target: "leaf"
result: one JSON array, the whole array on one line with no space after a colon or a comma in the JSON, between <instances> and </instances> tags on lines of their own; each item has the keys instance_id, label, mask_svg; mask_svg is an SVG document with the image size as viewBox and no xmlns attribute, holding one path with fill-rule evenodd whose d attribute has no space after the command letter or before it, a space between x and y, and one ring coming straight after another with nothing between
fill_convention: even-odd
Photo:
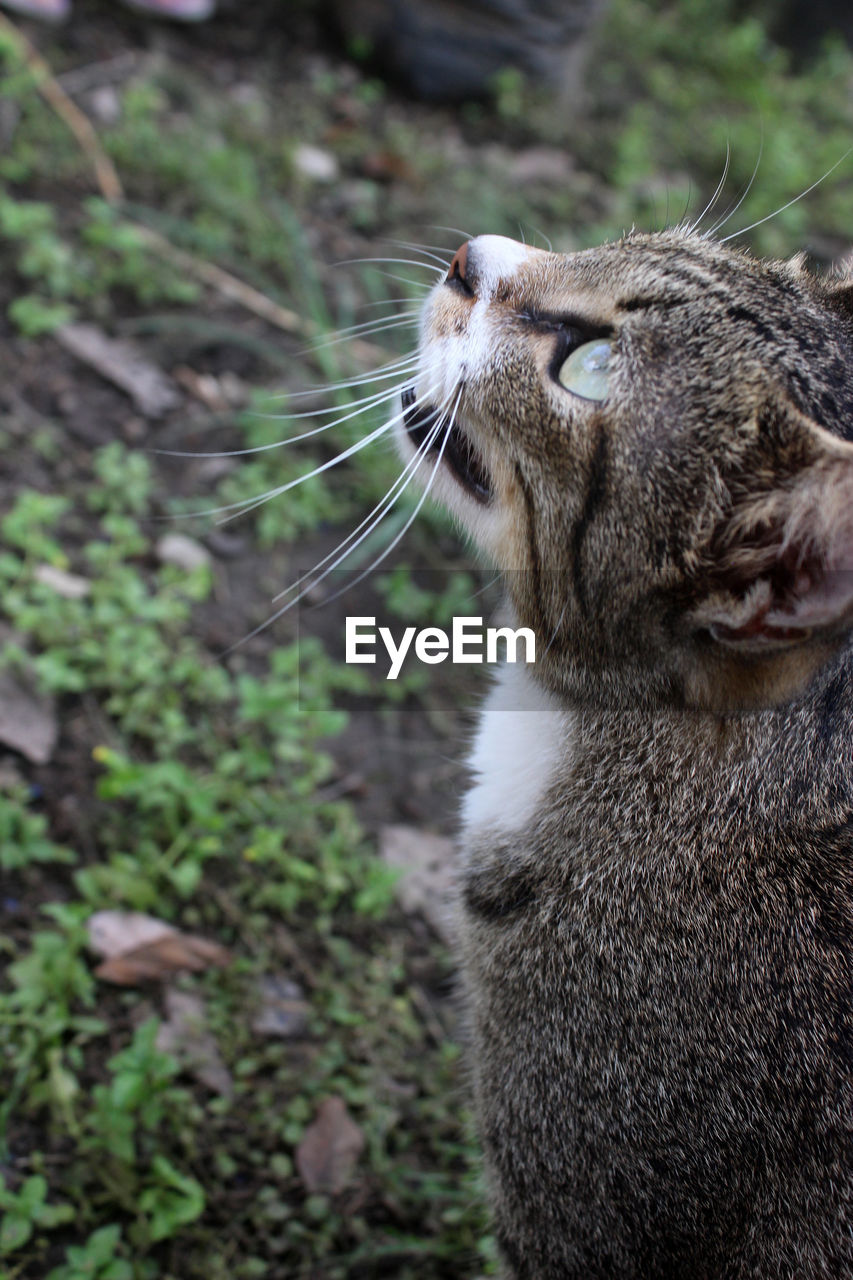
<instances>
[{"instance_id":1,"label":"leaf","mask_svg":"<svg viewBox=\"0 0 853 1280\"><path fill-rule=\"evenodd\" d=\"M137 410L146 417L156 418L177 405L179 396L174 384L162 370L144 359L130 343L111 339L96 326L88 324L63 324L53 335L67 351L94 369L103 377L127 393L132 399Z\"/></svg>"},{"instance_id":2,"label":"leaf","mask_svg":"<svg viewBox=\"0 0 853 1280\"><path fill-rule=\"evenodd\" d=\"M5 1212L0 1221L0 1255L9 1254L21 1248L29 1239L32 1233L32 1218L14 1210Z\"/></svg>"},{"instance_id":3,"label":"leaf","mask_svg":"<svg viewBox=\"0 0 853 1280\"><path fill-rule=\"evenodd\" d=\"M121 1235L121 1227L117 1224L109 1224L92 1232L85 1246L85 1259L87 1263L100 1266L112 1261L114 1253L119 1243Z\"/></svg>"},{"instance_id":4,"label":"leaf","mask_svg":"<svg viewBox=\"0 0 853 1280\"><path fill-rule=\"evenodd\" d=\"M87 923L91 948L107 958L95 971L95 977L121 985L135 985L142 982L166 979L181 971L201 971L211 967L224 967L231 963L230 953L218 943L198 936L184 933L162 921L143 913L106 910L94 913Z\"/></svg>"},{"instance_id":5,"label":"leaf","mask_svg":"<svg viewBox=\"0 0 853 1280\"><path fill-rule=\"evenodd\" d=\"M0 671L0 742L18 752L35 764L45 764L50 760L56 743L58 728L52 699L36 690L34 686L21 675L7 671Z\"/></svg>"},{"instance_id":6,"label":"leaf","mask_svg":"<svg viewBox=\"0 0 853 1280\"><path fill-rule=\"evenodd\" d=\"M205 1193L199 1182L191 1176L182 1174L166 1157L157 1154L152 1161L152 1172L158 1182L147 1187L140 1196L139 1205L142 1212L149 1215L149 1232L153 1241L165 1239L177 1232L178 1228L196 1220L203 1213L205 1206Z\"/></svg>"},{"instance_id":7,"label":"leaf","mask_svg":"<svg viewBox=\"0 0 853 1280\"><path fill-rule=\"evenodd\" d=\"M48 1188L47 1180L41 1175L36 1174L29 1177L25 1180L18 1195L19 1205L33 1217L46 1199Z\"/></svg>"},{"instance_id":8,"label":"leaf","mask_svg":"<svg viewBox=\"0 0 853 1280\"><path fill-rule=\"evenodd\" d=\"M228 1097L233 1096L233 1079L221 1056L217 1042L209 1029L204 1001L191 993L168 989L165 994L167 1018L159 1027L155 1046L163 1052L172 1053L187 1066L194 1076L215 1093Z\"/></svg>"},{"instance_id":9,"label":"leaf","mask_svg":"<svg viewBox=\"0 0 853 1280\"><path fill-rule=\"evenodd\" d=\"M114 910L102 910L92 914L86 924L91 949L105 957L116 956L155 940L164 935L176 932L175 928L164 921L141 912L129 912Z\"/></svg>"},{"instance_id":10,"label":"leaf","mask_svg":"<svg viewBox=\"0 0 853 1280\"><path fill-rule=\"evenodd\" d=\"M192 935L176 933L163 936L155 941L104 961L95 971L95 977L121 985L135 985L142 982L162 980L182 971L202 971L211 967L224 967L231 963L230 953L217 943Z\"/></svg>"},{"instance_id":11,"label":"leaf","mask_svg":"<svg viewBox=\"0 0 853 1280\"><path fill-rule=\"evenodd\" d=\"M361 1130L350 1117L344 1100L336 1095L324 1100L319 1106L315 1120L306 1129L296 1151L296 1165L308 1193L338 1194L348 1185L360 1155L365 1145L365 1138Z\"/></svg>"},{"instance_id":12,"label":"leaf","mask_svg":"<svg viewBox=\"0 0 853 1280\"><path fill-rule=\"evenodd\" d=\"M132 1265L128 1262L123 1260L117 1259L108 1264L101 1272L98 1280L133 1280L134 1274Z\"/></svg>"}]
</instances>

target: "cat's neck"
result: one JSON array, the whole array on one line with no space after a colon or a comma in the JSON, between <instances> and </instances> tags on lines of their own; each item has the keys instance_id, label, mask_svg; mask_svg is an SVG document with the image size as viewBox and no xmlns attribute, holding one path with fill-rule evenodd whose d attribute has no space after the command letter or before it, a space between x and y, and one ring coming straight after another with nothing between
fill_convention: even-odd
<instances>
[{"instance_id":1,"label":"cat's neck","mask_svg":"<svg viewBox=\"0 0 853 1280\"><path fill-rule=\"evenodd\" d=\"M803 698L783 708L727 717L676 707L610 707L604 702L575 703L543 689L528 669L518 666L503 668L486 705L470 762L476 781L464 807L463 819L469 831L492 826L506 834L523 830L541 815L543 806L596 804L626 814L635 811L643 822L679 808L701 820L737 821L741 824L828 825L843 821L853 808L849 774L850 743L853 732L853 679L849 654L821 676Z\"/></svg>"}]
</instances>

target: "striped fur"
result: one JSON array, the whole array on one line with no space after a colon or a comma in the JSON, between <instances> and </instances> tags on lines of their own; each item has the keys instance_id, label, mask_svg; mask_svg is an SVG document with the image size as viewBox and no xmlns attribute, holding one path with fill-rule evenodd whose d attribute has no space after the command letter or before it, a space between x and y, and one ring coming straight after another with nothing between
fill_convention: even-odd
<instances>
[{"instance_id":1,"label":"striped fur","mask_svg":"<svg viewBox=\"0 0 853 1280\"><path fill-rule=\"evenodd\" d=\"M459 929L474 1093L505 1275L520 1280L835 1280L853 1274L853 681L853 317L850 284L807 274L801 261L765 263L693 233L638 235L576 255L549 254L490 237L469 242L460 277L438 286L424 309L420 384L459 398L459 423L490 477L491 499L478 502L445 463L435 489L503 571L514 622L537 631L536 694L518 712L548 704L538 795L525 759L524 822L514 822L507 750L479 745L480 788L468 806L459 875ZM581 400L554 376L573 343L603 334L614 344L609 393L603 401ZM511 739L512 723L492 711L483 725ZM522 749L537 750L527 715Z\"/></svg>"}]
</instances>

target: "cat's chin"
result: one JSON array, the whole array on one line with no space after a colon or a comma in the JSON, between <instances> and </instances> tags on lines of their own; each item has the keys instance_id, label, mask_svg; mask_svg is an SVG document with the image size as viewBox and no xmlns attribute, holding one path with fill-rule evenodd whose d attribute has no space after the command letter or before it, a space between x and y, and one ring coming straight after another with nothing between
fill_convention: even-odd
<instances>
[{"instance_id":1,"label":"cat's chin","mask_svg":"<svg viewBox=\"0 0 853 1280\"><path fill-rule=\"evenodd\" d=\"M414 388L409 386L402 391L403 422L407 439L416 452L424 451L426 461L434 466L440 457L442 469L450 473L468 496L484 506L492 500L492 478L480 453L455 415L446 415L443 422L441 412L436 406L418 402Z\"/></svg>"}]
</instances>

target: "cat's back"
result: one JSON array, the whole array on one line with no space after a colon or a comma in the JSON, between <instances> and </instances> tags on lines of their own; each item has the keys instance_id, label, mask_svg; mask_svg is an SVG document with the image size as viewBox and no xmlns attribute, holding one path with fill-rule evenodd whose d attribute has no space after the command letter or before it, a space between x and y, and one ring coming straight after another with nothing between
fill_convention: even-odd
<instances>
[{"instance_id":1,"label":"cat's back","mask_svg":"<svg viewBox=\"0 0 853 1280\"><path fill-rule=\"evenodd\" d=\"M550 254L487 235L464 245L425 307L418 374L404 401L402 448L413 464L431 457L434 488L502 569L512 621L536 634L536 667L506 671L487 705L472 756L475 782L465 806L459 877L459 929L476 1105L502 1256L515 1279L821 1280L853 1274L853 1037L853 822L851 650L853 607L853 285L808 274L801 262L763 263L692 233L630 237L580 254Z\"/></svg>"},{"instance_id":2,"label":"cat's back","mask_svg":"<svg viewBox=\"0 0 853 1280\"><path fill-rule=\"evenodd\" d=\"M772 727L740 724L712 732L681 717L640 724L634 752L625 723L542 706L538 690L525 709L522 682L512 679L513 707L497 696L473 756L480 769L467 807L459 885L460 933L476 1053L471 1068L509 1256L516 1258L518 1276L844 1276L853 1268L847 1236L821 1224L849 1219L852 1211L848 1157L853 1128L853 864L850 663L843 662L807 706L779 715ZM522 776L500 753L514 737L513 719L528 720ZM809 1247L803 1250L803 1222L808 1225Z\"/></svg>"}]
</instances>

